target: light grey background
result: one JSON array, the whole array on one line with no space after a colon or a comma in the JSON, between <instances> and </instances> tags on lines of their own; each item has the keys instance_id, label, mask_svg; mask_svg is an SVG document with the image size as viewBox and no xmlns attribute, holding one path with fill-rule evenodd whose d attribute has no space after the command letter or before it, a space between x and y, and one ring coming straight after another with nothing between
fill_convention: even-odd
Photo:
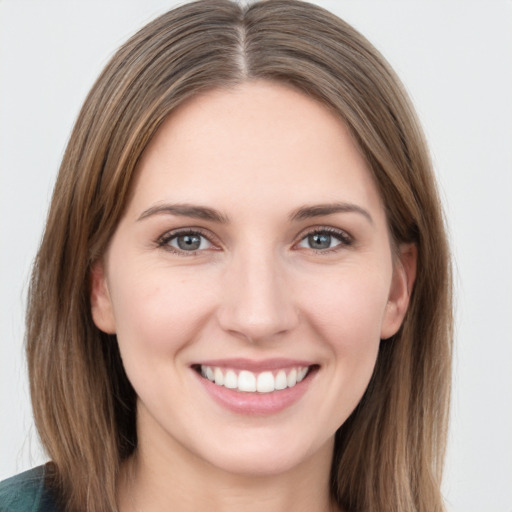
<instances>
[{"instance_id":1,"label":"light grey background","mask_svg":"<svg viewBox=\"0 0 512 512\"><path fill-rule=\"evenodd\" d=\"M362 31L385 55L401 76L418 110L429 140L447 214L455 260L457 318L453 407L444 492L451 512L512 512L512 42L512 2L508 0L402 0L333 0L315 2L327 7ZM0 480L44 460L33 428L23 352L23 312L30 266L38 245L55 176L70 130L86 93L114 50L140 26L177 3L169 0L76 1L0 0Z\"/></svg>"}]
</instances>

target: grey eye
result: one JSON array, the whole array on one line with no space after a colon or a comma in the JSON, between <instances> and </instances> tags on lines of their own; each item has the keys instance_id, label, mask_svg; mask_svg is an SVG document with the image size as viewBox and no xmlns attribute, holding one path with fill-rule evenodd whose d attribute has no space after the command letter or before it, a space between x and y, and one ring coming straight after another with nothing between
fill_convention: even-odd
<instances>
[{"instance_id":1,"label":"grey eye","mask_svg":"<svg viewBox=\"0 0 512 512\"><path fill-rule=\"evenodd\" d=\"M310 233L299 242L298 246L302 248L317 250L324 250L331 249L342 244L348 245L350 244L349 240L345 240L343 233L337 234L332 234L326 231L320 231L318 232Z\"/></svg>"},{"instance_id":2,"label":"grey eye","mask_svg":"<svg viewBox=\"0 0 512 512\"><path fill-rule=\"evenodd\" d=\"M203 236L198 234L192 233L188 233L184 234L180 234L173 236L171 240L167 243L171 246L182 251L194 251L199 250L206 249L210 247L210 242Z\"/></svg>"},{"instance_id":3,"label":"grey eye","mask_svg":"<svg viewBox=\"0 0 512 512\"><path fill-rule=\"evenodd\" d=\"M310 248L315 249L327 249L331 247L332 237L330 234L316 234L308 235L307 239Z\"/></svg>"}]
</instances>

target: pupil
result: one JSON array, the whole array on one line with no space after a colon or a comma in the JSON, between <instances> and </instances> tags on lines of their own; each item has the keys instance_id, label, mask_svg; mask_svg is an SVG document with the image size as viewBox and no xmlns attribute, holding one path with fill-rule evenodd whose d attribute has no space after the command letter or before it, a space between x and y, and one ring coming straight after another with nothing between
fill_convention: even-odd
<instances>
[{"instance_id":1,"label":"pupil","mask_svg":"<svg viewBox=\"0 0 512 512\"><path fill-rule=\"evenodd\" d=\"M195 250L199 249L201 241L200 236L196 235L182 235L177 238L178 247L183 250L188 251Z\"/></svg>"},{"instance_id":2,"label":"pupil","mask_svg":"<svg viewBox=\"0 0 512 512\"><path fill-rule=\"evenodd\" d=\"M331 243L331 236L327 234L314 234L309 236L309 242L311 247L315 249L325 249L330 247Z\"/></svg>"}]
</instances>

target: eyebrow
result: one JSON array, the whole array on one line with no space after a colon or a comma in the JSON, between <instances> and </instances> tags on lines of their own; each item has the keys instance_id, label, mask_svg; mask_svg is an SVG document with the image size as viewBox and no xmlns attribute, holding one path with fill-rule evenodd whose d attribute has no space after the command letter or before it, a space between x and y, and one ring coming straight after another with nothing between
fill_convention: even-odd
<instances>
[{"instance_id":1,"label":"eyebrow","mask_svg":"<svg viewBox=\"0 0 512 512\"><path fill-rule=\"evenodd\" d=\"M147 209L138 217L137 221L141 221L151 216L165 214L180 216L210 221L222 224L229 224L229 218L217 210L203 206L185 203L173 204L166 203L156 205ZM322 216L330 215L338 213L357 213L363 216L373 225L373 219L367 210L355 204L340 202L332 203L312 205L305 205L293 211L289 217L290 221L299 221Z\"/></svg>"},{"instance_id":2,"label":"eyebrow","mask_svg":"<svg viewBox=\"0 0 512 512\"><path fill-rule=\"evenodd\" d=\"M306 206L301 207L294 211L290 216L290 221L297 221L302 220L339 213L356 213L363 216L373 225L374 223L373 219L369 212L360 206L350 203L340 202L335 203L331 203Z\"/></svg>"},{"instance_id":3,"label":"eyebrow","mask_svg":"<svg viewBox=\"0 0 512 512\"><path fill-rule=\"evenodd\" d=\"M167 214L181 216L210 221L222 224L227 224L230 220L225 216L216 210L208 207L193 205L185 203L181 204L168 204L166 203L150 207L141 214L137 220L140 221L154 215Z\"/></svg>"}]
</instances>

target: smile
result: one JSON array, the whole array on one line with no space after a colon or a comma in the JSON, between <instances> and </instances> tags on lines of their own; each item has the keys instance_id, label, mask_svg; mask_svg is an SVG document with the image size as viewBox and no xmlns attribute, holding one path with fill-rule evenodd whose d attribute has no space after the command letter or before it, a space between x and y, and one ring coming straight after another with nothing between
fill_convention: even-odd
<instances>
[{"instance_id":1,"label":"smile","mask_svg":"<svg viewBox=\"0 0 512 512\"><path fill-rule=\"evenodd\" d=\"M221 407L235 413L250 416L258 416L276 414L287 409L296 403L300 401L320 371L320 365L306 360L295 360L283 358L268 359L261 361L239 358L232 358L197 362L191 365L198 381L205 392Z\"/></svg>"},{"instance_id":2,"label":"smile","mask_svg":"<svg viewBox=\"0 0 512 512\"><path fill-rule=\"evenodd\" d=\"M295 387L299 383L306 377L311 367L304 367L300 366L284 369L278 369L271 371L265 371L257 373L247 370L240 370L203 365L200 365L200 374L205 378L219 386L234 390L241 392L252 393L269 393Z\"/></svg>"}]
</instances>

